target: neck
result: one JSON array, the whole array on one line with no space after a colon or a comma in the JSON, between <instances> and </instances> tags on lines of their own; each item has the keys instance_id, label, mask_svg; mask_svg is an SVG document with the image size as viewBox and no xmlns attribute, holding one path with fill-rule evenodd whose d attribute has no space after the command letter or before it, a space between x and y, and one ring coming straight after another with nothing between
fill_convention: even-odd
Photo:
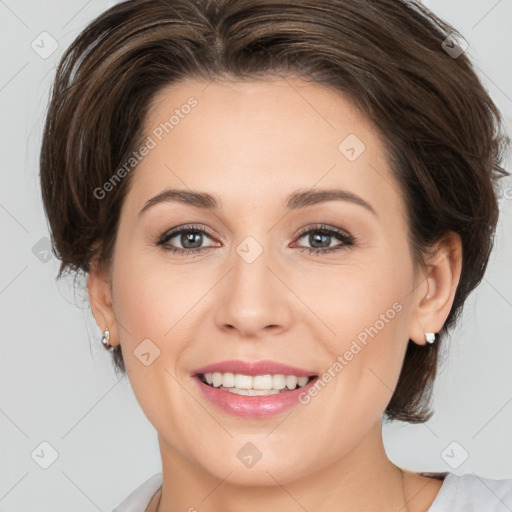
<instances>
[{"instance_id":1,"label":"neck","mask_svg":"<svg viewBox=\"0 0 512 512\"><path fill-rule=\"evenodd\" d=\"M282 483L283 478L269 470L265 482L252 485L241 485L230 481L230 477L238 471L237 467L229 468L223 478L217 478L183 455L159 437L162 460L163 482L158 512L166 510L200 510L207 507L210 512L258 512L262 510L279 510L283 512L295 512L299 507L306 510L321 510L327 512L351 512L355 510L408 511L403 472L389 460L383 446L381 422L378 422L356 448L342 457L303 478Z\"/></svg>"}]
</instances>

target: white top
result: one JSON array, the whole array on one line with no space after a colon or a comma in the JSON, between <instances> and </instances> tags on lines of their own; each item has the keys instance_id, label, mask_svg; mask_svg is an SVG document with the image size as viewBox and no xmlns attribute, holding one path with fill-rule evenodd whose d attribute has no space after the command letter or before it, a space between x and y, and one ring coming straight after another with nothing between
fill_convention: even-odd
<instances>
[{"instance_id":1,"label":"white top","mask_svg":"<svg viewBox=\"0 0 512 512\"><path fill-rule=\"evenodd\" d=\"M512 479L495 480L485 478L472 474L458 476L452 473L448 473L438 494L428 511L429 512L512 512ZM162 484L162 473L157 473L136 489L119 505L112 512L144 512L154 494L158 491Z\"/></svg>"}]
</instances>

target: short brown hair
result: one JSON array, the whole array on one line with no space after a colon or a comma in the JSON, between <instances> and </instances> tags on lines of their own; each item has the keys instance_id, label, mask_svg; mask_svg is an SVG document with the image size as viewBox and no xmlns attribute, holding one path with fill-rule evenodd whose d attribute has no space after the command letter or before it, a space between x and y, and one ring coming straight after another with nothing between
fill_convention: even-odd
<instances>
[{"instance_id":1,"label":"short brown hair","mask_svg":"<svg viewBox=\"0 0 512 512\"><path fill-rule=\"evenodd\" d=\"M419 423L431 418L430 400L441 341L459 316L466 298L483 278L493 244L498 217L497 180L509 174L500 165L509 138L503 134L501 116L479 80L466 54L450 55L441 44L449 37L461 38L458 32L415 1L383 0L177 0L130 0L112 7L89 24L65 52L58 68L47 115L40 160L42 195L51 230L53 250L61 262L59 279L66 270L86 274L94 257L108 268L115 240L121 208L132 172L109 193L109 202L100 200L94 194L140 144L144 120L152 99L163 87L189 77L208 81L225 78L238 80L293 75L346 95L374 123L385 143L392 169L401 188L409 219L408 237L415 266L423 266L428 248L450 230L460 234L463 248L462 272L452 308L435 345L419 346L410 340L397 387L386 409L385 418ZM126 371L120 345L114 349L115 370Z\"/></svg>"}]
</instances>

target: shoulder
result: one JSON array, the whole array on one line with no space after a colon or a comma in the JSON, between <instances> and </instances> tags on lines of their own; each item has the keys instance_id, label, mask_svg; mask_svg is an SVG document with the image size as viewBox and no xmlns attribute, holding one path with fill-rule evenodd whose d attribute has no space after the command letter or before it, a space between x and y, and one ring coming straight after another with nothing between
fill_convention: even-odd
<instances>
[{"instance_id":1,"label":"shoulder","mask_svg":"<svg viewBox=\"0 0 512 512\"><path fill-rule=\"evenodd\" d=\"M512 509L512 479L491 479L479 476L475 474L466 474L458 476L452 473L447 473L444 479L444 482L436 498L427 512L510 512Z\"/></svg>"},{"instance_id":2,"label":"shoulder","mask_svg":"<svg viewBox=\"0 0 512 512\"><path fill-rule=\"evenodd\" d=\"M143 483L138 487L111 512L139 512L145 508L149 503L154 495L162 485L162 473L157 473Z\"/></svg>"}]
</instances>

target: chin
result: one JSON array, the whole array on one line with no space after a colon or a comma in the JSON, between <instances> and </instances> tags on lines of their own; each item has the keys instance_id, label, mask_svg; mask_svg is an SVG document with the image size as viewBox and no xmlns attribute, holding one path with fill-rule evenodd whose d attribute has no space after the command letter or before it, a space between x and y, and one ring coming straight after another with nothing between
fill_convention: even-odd
<instances>
[{"instance_id":1,"label":"chin","mask_svg":"<svg viewBox=\"0 0 512 512\"><path fill-rule=\"evenodd\" d=\"M252 467L248 462L247 466L236 457L227 459L218 464L219 459L210 460L211 466L204 460L200 461L203 469L219 480L225 480L233 485L249 487L267 486L286 485L299 479L308 477L311 473L314 467L311 462L307 462L303 458L298 460L294 458L290 458L288 454L277 454L269 452L269 457L266 461L264 453L256 462L252 461Z\"/></svg>"}]
</instances>

